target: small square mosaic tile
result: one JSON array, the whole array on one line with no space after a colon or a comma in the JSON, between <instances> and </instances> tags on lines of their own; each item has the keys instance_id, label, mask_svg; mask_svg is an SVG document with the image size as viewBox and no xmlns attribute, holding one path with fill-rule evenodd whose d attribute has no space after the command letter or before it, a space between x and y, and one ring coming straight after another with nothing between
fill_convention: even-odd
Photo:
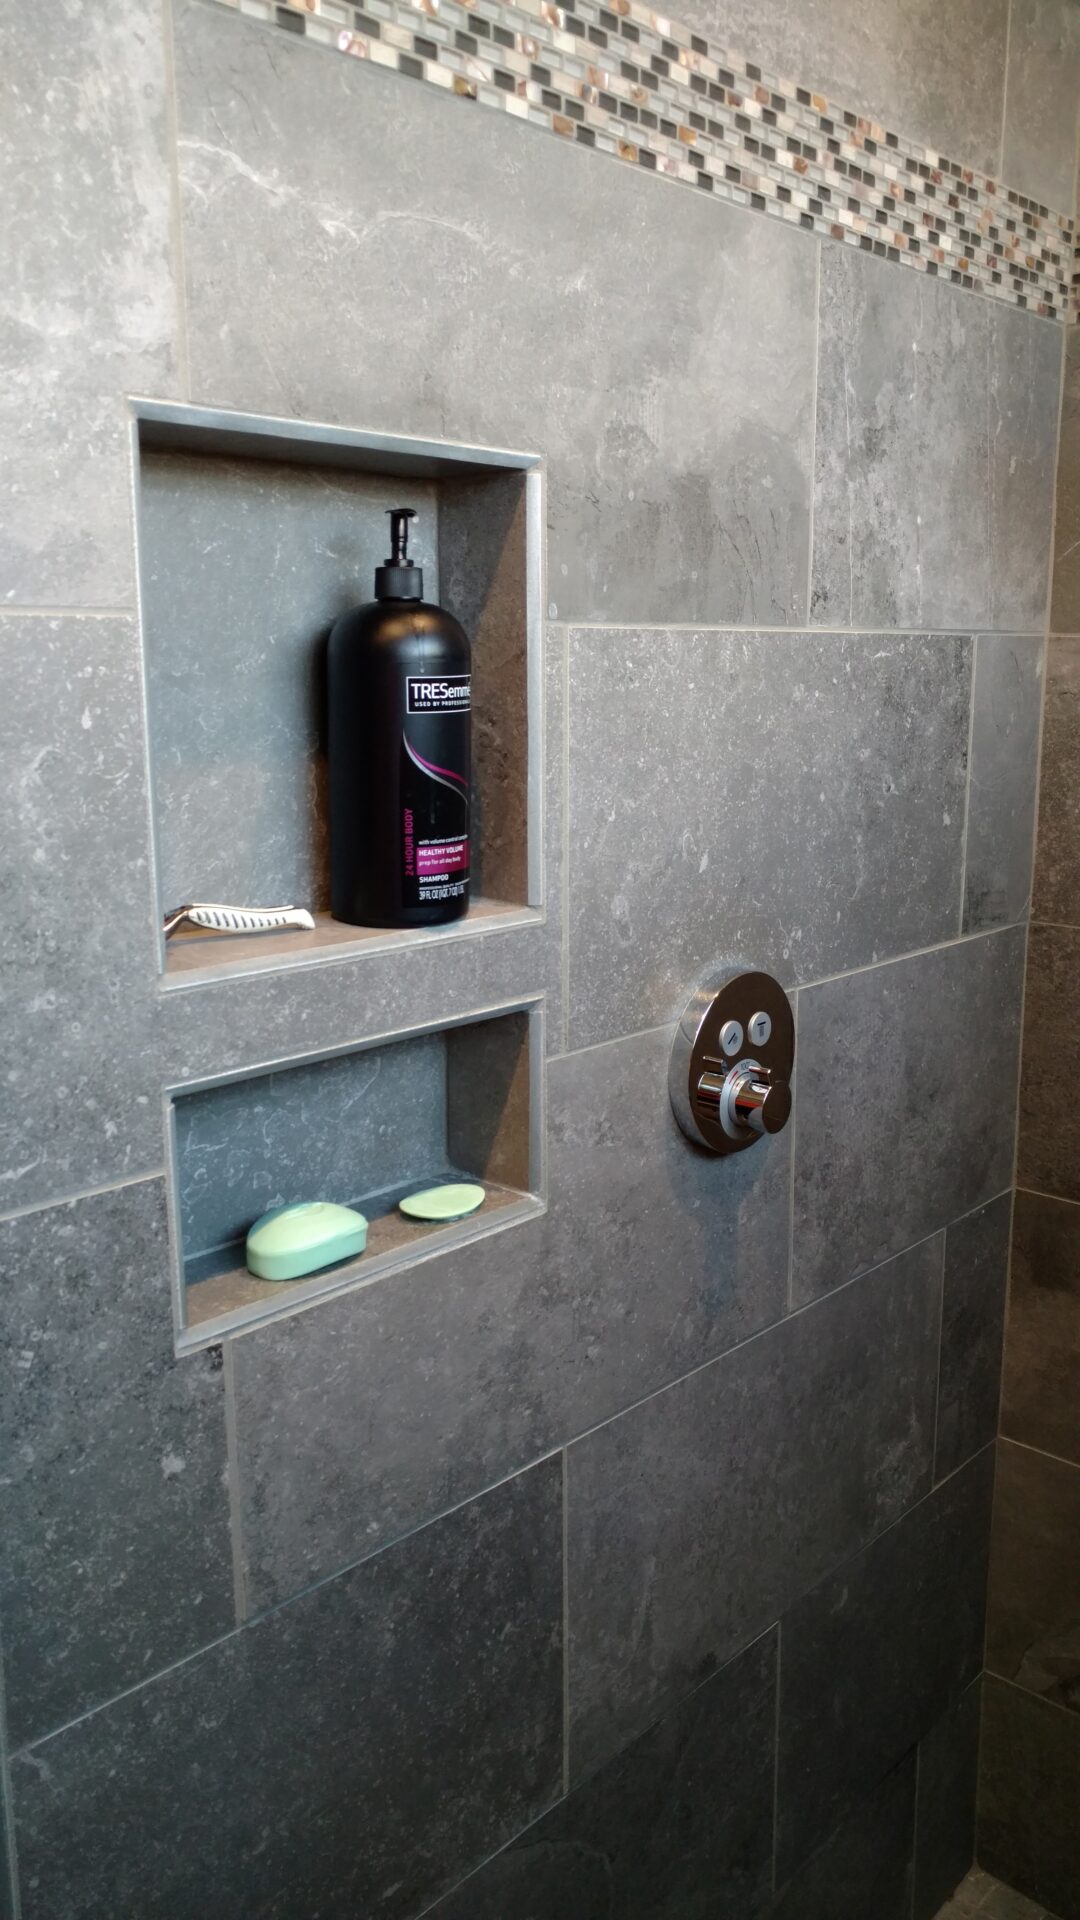
<instances>
[{"instance_id":1,"label":"small square mosaic tile","mask_svg":"<svg viewBox=\"0 0 1080 1920\"><path fill-rule=\"evenodd\" d=\"M220 4L350 57L387 67L479 105L502 111L628 165L997 300L1059 320L1080 315L1080 259L1070 218L853 110L837 106L796 79L719 46L638 0L362 0L217 0Z\"/></svg>"},{"instance_id":2,"label":"small square mosaic tile","mask_svg":"<svg viewBox=\"0 0 1080 1920\"><path fill-rule=\"evenodd\" d=\"M956 1890L952 1898L938 1913L937 1920L986 1920L1057 1920L1056 1916L1015 1890L1006 1886L978 1868L974 1868Z\"/></svg>"}]
</instances>

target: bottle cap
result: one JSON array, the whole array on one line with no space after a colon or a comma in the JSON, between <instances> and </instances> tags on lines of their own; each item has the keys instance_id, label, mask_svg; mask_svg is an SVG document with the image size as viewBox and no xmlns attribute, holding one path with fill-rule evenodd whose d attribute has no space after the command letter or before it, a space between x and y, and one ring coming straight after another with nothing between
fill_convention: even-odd
<instances>
[{"instance_id":1,"label":"bottle cap","mask_svg":"<svg viewBox=\"0 0 1080 1920\"><path fill-rule=\"evenodd\" d=\"M421 568L412 564L408 557L409 522L416 517L415 509L399 507L387 510L391 521L391 552L384 564L375 569L375 595L377 599L392 598L423 599L423 576Z\"/></svg>"}]
</instances>

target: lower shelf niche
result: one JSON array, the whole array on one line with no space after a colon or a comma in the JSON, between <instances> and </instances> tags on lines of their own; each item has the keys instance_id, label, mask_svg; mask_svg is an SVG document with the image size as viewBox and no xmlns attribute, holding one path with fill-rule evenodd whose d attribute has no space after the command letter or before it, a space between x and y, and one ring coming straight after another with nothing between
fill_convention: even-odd
<instances>
[{"instance_id":1,"label":"lower shelf niche","mask_svg":"<svg viewBox=\"0 0 1080 1920\"><path fill-rule=\"evenodd\" d=\"M472 1020L171 1095L173 1209L181 1346L201 1345L225 1331L290 1312L313 1297L376 1279L437 1249L470 1240L539 1211L534 1080L530 1068L538 1009L517 1008ZM340 1202L362 1211L370 1223L365 1253L295 1281L263 1281L247 1271L245 1237L254 1220L273 1207L315 1200ZM462 1220L433 1224L412 1222L398 1210L398 1201L420 1188L452 1180L478 1181L487 1189L483 1206Z\"/></svg>"}]
</instances>

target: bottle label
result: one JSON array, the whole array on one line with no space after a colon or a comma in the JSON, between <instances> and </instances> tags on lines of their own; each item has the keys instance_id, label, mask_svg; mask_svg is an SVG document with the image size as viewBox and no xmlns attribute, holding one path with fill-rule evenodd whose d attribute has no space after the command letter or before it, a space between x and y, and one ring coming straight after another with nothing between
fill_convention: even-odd
<instances>
[{"instance_id":1,"label":"bottle label","mask_svg":"<svg viewBox=\"0 0 1080 1920\"><path fill-rule=\"evenodd\" d=\"M469 880L469 749L470 675L408 677L401 769L403 899L406 906L429 906L465 898Z\"/></svg>"},{"instance_id":2,"label":"bottle label","mask_svg":"<svg viewBox=\"0 0 1080 1920\"><path fill-rule=\"evenodd\" d=\"M407 677L407 713L412 714L427 714L457 712L469 713L471 704L471 676L467 674L441 677Z\"/></svg>"}]
</instances>

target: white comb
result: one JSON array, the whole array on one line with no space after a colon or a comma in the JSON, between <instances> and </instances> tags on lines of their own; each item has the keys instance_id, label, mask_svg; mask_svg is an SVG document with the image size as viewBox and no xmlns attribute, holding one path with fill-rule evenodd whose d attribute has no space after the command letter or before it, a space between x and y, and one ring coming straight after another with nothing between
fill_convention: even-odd
<instances>
[{"instance_id":1,"label":"white comb","mask_svg":"<svg viewBox=\"0 0 1080 1920\"><path fill-rule=\"evenodd\" d=\"M217 903L189 903L166 914L163 929L166 940L185 920L208 931L226 933L258 932L284 928L313 930L315 923L310 911L292 905L270 908L243 908Z\"/></svg>"}]
</instances>

